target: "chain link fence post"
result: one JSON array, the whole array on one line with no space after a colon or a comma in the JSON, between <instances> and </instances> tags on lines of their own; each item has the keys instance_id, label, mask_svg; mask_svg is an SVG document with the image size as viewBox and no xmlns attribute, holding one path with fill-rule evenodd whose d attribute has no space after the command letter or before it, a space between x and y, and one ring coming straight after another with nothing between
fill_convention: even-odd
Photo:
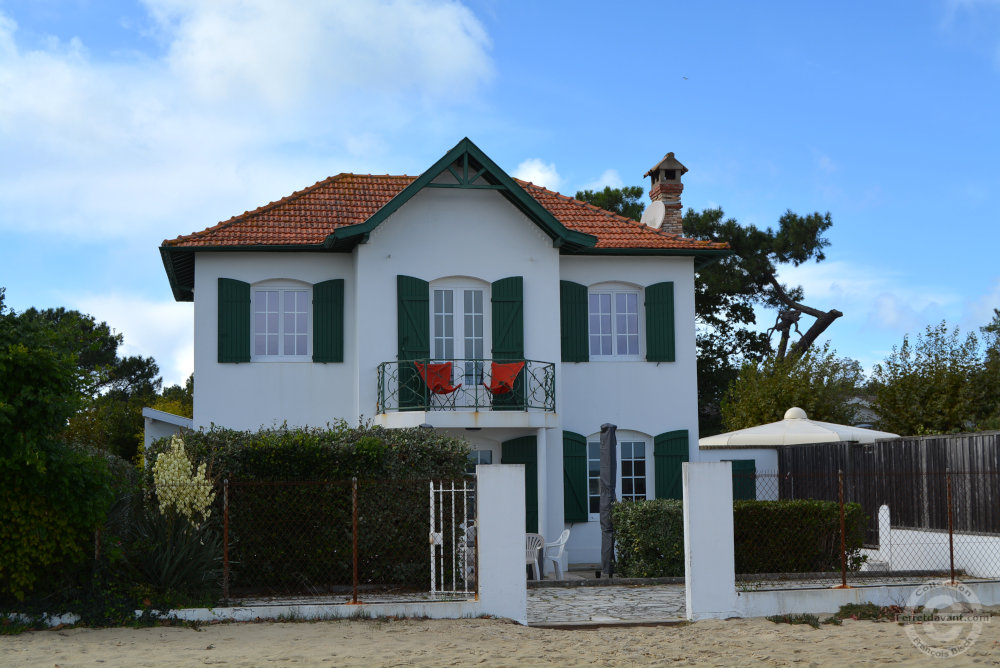
<instances>
[{"instance_id":1,"label":"chain link fence post","mask_svg":"<svg viewBox=\"0 0 1000 668\"><path fill-rule=\"evenodd\" d=\"M841 576L841 584L840 588L848 588L846 580L846 567L847 563L846 556L846 524L845 517L844 488L843 471L838 469L839 507L840 537Z\"/></svg>"},{"instance_id":2,"label":"chain link fence post","mask_svg":"<svg viewBox=\"0 0 1000 668\"><path fill-rule=\"evenodd\" d=\"M357 477L352 477L352 543L353 565L353 591L352 604L358 604L358 585L359 581L358 570L358 537L359 529L358 506L358 484Z\"/></svg>"},{"instance_id":3,"label":"chain link fence post","mask_svg":"<svg viewBox=\"0 0 1000 668\"><path fill-rule=\"evenodd\" d=\"M951 584L955 584L954 538L953 531L953 502L952 491L951 470L947 467L946 472L947 504L948 529L949 543L950 569L950 580Z\"/></svg>"},{"instance_id":4,"label":"chain link fence post","mask_svg":"<svg viewBox=\"0 0 1000 668\"><path fill-rule=\"evenodd\" d=\"M228 604L229 596L230 565L229 563L229 481L228 478L223 481L223 583L223 598Z\"/></svg>"}]
</instances>

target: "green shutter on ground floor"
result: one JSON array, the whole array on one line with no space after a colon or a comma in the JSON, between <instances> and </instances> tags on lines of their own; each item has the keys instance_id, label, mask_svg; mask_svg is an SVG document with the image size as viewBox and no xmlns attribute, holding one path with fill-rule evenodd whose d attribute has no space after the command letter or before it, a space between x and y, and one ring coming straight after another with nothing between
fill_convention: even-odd
<instances>
[{"instance_id":1,"label":"green shutter on ground floor","mask_svg":"<svg viewBox=\"0 0 1000 668\"><path fill-rule=\"evenodd\" d=\"M525 468L525 496L526 518L525 529L527 533L538 533L538 491L537 468L537 440L535 436L526 436L506 441L501 444L501 464L523 464Z\"/></svg>"},{"instance_id":2,"label":"green shutter on ground floor","mask_svg":"<svg viewBox=\"0 0 1000 668\"><path fill-rule=\"evenodd\" d=\"M250 325L251 318L250 309L250 284L242 281L219 277L218 282L218 363L232 363L249 362L251 338Z\"/></svg>"},{"instance_id":3,"label":"green shutter on ground floor","mask_svg":"<svg viewBox=\"0 0 1000 668\"><path fill-rule=\"evenodd\" d=\"M756 463L754 459L747 459L745 460L731 460L732 468L733 490L733 496L734 500L756 500Z\"/></svg>"},{"instance_id":4,"label":"green shutter on ground floor","mask_svg":"<svg viewBox=\"0 0 1000 668\"><path fill-rule=\"evenodd\" d=\"M313 286L313 361L320 363L343 363L344 353L344 279L335 279L318 283Z\"/></svg>"},{"instance_id":5,"label":"green shutter on ground floor","mask_svg":"<svg viewBox=\"0 0 1000 668\"><path fill-rule=\"evenodd\" d=\"M655 498L672 499L681 499L683 491L682 464L688 461L689 455L689 439L687 430L676 430L654 436L654 482Z\"/></svg>"},{"instance_id":6,"label":"green shutter on ground floor","mask_svg":"<svg viewBox=\"0 0 1000 668\"><path fill-rule=\"evenodd\" d=\"M561 280L560 285L561 358L562 362L589 362L588 333L588 291L586 286L571 281Z\"/></svg>"},{"instance_id":7,"label":"green shutter on ground floor","mask_svg":"<svg viewBox=\"0 0 1000 668\"><path fill-rule=\"evenodd\" d=\"M587 449L586 437L576 433L563 430L563 468L564 500L564 521L569 522L586 522L589 518L588 502Z\"/></svg>"},{"instance_id":8,"label":"green shutter on ground floor","mask_svg":"<svg viewBox=\"0 0 1000 668\"><path fill-rule=\"evenodd\" d=\"M674 362L676 358L675 343L674 288L673 282L662 282L645 287L646 348L646 361L667 362Z\"/></svg>"}]
</instances>

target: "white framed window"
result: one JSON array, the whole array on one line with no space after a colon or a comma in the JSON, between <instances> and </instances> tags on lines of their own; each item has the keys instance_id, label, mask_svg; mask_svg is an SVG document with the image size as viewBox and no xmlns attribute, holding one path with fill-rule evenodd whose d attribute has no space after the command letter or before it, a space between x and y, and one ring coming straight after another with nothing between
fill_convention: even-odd
<instances>
[{"instance_id":1,"label":"white framed window","mask_svg":"<svg viewBox=\"0 0 1000 668\"><path fill-rule=\"evenodd\" d=\"M649 491L653 489L648 474L650 464L648 457L651 453L650 440L634 431L618 437L616 476L616 501L643 500L650 498ZM599 434L588 439L587 449L588 463L588 509L591 520L599 520L600 498L600 447Z\"/></svg>"},{"instance_id":2,"label":"white framed window","mask_svg":"<svg viewBox=\"0 0 1000 668\"><path fill-rule=\"evenodd\" d=\"M591 360L609 359L642 360L640 290L631 286L608 284L609 285L591 287L588 292L588 335L589 355Z\"/></svg>"},{"instance_id":3,"label":"white framed window","mask_svg":"<svg viewBox=\"0 0 1000 668\"><path fill-rule=\"evenodd\" d=\"M289 281L257 284L251 288L251 359L256 360L280 360L303 361L311 359L311 310L312 292L310 286Z\"/></svg>"},{"instance_id":4,"label":"white framed window","mask_svg":"<svg viewBox=\"0 0 1000 668\"><path fill-rule=\"evenodd\" d=\"M476 472L476 466L481 464L484 465L488 465L493 463L493 455L492 450L470 450L467 461L467 465L465 473L469 476L475 476Z\"/></svg>"},{"instance_id":5,"label":"white framed window","mask_svg":"<svg viewBox=\"0 0 1000 668\"><path fill-rule=\"evenodd\" d=\"M489 289L487 284L477 285L470 282L460 283L449 281L436 281L431 284L431 357L436 360L483 360L489 348L489 313L486 307L489 301ZM470 385L482 383L483 362L468 361L456 366L456 380Z\"/></svg>"}]
</instances>

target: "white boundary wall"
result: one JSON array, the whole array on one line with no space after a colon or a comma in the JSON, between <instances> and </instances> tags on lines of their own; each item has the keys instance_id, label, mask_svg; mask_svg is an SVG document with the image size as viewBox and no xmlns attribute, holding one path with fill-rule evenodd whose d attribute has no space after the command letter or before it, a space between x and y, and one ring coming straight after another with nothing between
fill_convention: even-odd
<instances>
[{"instance_id":1,"label":"white boundary wall","mask_svg":"<svg viewBox=\"0 0 1000 668\"><path fill-rule=\"evenodd\" d=\"M949 534L945 531L892 528L890 508L884 504L879 511L879 546L878 550L866 549L861 552L869 557L869 561L881 562L879 566L891 571L916 570L948 570L950 566ZM969 576L977 578L1000 578L1000 536L954 532L953 537L955 569L964 571Z\"/></svg>"},{"instance_id":2,"label":"white boundary wall","mask_svg":"<svg viewBox=\"0 0 1000 668\"><path fill-rule=\"evenodd\" d=\"M692 620L834 612L845 604L870 602L881 606L904 605L918 585L861 586L848 589L807 589L736 592L732 501L731 464L727 462L716 463L687 463L683 464L685 544L685 571L687 619ZM963 583L973 590L983 606L1000 605L1000 582L984 583ZM892 530L893 541L902 541L901 530ZM905 531L906 534L934 534L930 532ZM944 534L945 555L947 558L947 534Z\"/></svg>"}]
</instances>

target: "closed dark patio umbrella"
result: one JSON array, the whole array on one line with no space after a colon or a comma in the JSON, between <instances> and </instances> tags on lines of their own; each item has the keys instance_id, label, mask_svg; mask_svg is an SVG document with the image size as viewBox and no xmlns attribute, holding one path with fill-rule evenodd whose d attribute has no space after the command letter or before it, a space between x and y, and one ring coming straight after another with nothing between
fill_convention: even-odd
<instances>
[{"instance_id":1,"label":"closed dark patio umbrella","mask_svg":"<svg viewBox=\"0 0 1000 668\"><path fill-rule=\"evenodd\" d=\"M611 514L611 509L615 499L615 488L617 461L616 454L616 424L605 423L601 425L600 448L600 504L599 508L600 516L602 572L609 578L613 576L614 568L614 538Z\"/></svg>"}]
</instances>

